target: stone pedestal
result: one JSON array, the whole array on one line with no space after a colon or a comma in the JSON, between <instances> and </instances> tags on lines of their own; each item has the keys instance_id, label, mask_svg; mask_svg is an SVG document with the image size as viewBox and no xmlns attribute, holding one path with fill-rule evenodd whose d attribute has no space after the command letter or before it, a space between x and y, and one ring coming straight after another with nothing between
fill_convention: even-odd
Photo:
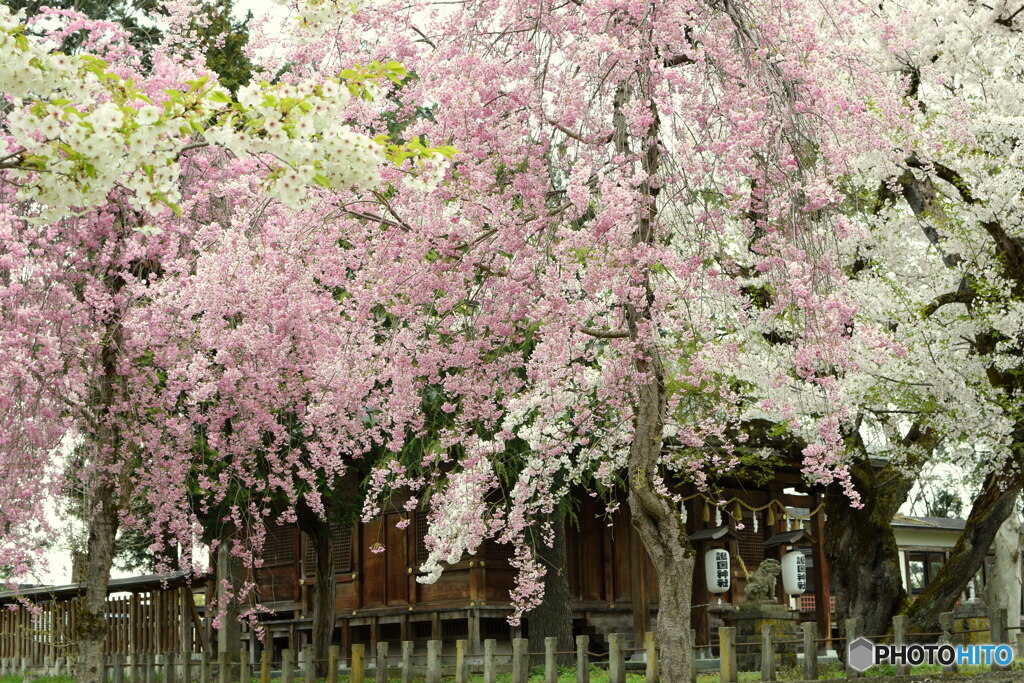
<instances>
[{"instance_id":1,"label":"stone pedestal","mask_svg":"<svg viewBox=\"0 0 1024 683\"><path fill-rule=\"evenodd\" d=\"M959 644L980 644L992 642L988 630L990 626L987 609L984 603L979 600L973 599L961 603L953 610L953 631L976 631L971 633L954 634L952 638L953 642Z\"/></svg>"},{"instance_id":2,"label":"stone pedestal","mask_svg":"<svg viewBox=\"0 0 1024 683\"><path fill-rule=\"evenodd\" d=\"M761 664L761 651L762 625L773 625L775 629L775 640L790 641L799 641L801 637L798 614L789 610L787 606L772 602L755 602L747 601L737 610L724 615L727 625L737 627L737 643L752 643L737 646L738 670L743 671L759 671ZM795 667L799 644L795 642L775 646L778 667Z\"/></svg>"}]
</instances>

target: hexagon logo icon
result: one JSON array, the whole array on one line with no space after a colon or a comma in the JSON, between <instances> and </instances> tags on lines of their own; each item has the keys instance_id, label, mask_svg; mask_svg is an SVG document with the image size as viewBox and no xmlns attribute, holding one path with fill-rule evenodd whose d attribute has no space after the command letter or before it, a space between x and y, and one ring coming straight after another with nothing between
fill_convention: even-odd
<instances>
[{"instance_id":1,"label":"hexagon logo icon","mask_svg":"<svg viewBox=\"0 0 1024 683\"><path fill-rule=\"evenodd\" d=\"M869 668L874 664L874 643L863 636L849 643L847 651L847 660L851 668L859 672L863 672Z\"/></svg>"}]
</instances>

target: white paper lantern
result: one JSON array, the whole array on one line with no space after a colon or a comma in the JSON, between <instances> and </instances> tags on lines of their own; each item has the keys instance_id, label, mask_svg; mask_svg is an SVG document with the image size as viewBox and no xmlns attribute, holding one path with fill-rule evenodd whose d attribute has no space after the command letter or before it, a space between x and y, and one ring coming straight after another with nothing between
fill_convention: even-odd
<instances>
[{"instance_id":1,"label":"white paper lantern","mask_svg":"<svg viewBox=\"0 0 1024 683\"><path fill-rule=\"evenodd\" d=\"M731 576L730 557L728 551L724 549L716 548L707 551L705 555L705 572L708 591L713 594L721 594L727 592L730 587Z\"/></svg>"},{"instance_id":2,"label":"white paper lantern","mask_svg":"<svg viewBox=\"0 0 1024 683\"><path fill-rule=\"evenodd\" d=\"M783 556L782 561L782 574L784 593L794 596L803 594L807 588L807 576L806 557L802 552L796 551L791 551Z\"/></svg>"}]
</instances>

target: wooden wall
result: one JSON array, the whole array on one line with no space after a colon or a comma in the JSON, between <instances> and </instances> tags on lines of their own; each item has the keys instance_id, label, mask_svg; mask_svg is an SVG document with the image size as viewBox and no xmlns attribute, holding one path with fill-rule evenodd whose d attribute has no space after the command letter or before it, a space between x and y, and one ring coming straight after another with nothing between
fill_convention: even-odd
<instances>
[{"instance_id":1,"label":"wooden wall","mask_svg":"<svg viewBox=\"0 0 1024 683\"><path fill-rule=\"evenodd\" d=\"M171 587L168 590L157 589L133 592L131 595L115 595L107 599L107 621L109 622L105 650L107 653L162 653L202 650L202 626L189 587ZM0 606L0 658L29 658L33 664L42 664L44 659L71 656L81 597L44 599L46 596L34 596L30 607L16 603L9 604ZM19 604L10 610L10 604Z\"/></svg>"}]
</instances>

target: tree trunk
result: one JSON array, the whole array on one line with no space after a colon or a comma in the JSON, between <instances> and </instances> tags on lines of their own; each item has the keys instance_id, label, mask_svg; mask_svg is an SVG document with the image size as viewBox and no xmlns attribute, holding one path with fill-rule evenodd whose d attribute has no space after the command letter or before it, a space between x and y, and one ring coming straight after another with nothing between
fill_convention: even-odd
<instances>
[{"instance_id":1,"label":"tree trunk","mask_svg":"<svg viewBox=\"0 0 1024 683\"><path fill-rule=\"evenodd\" d=\"M685 526L675 505L648 489L642 496L635 493L632 476L629 502L633 522L642 539L657 573L659 585L659 605L656 634L659 646L662 677L665 681L689 681L693 665L690 635L691 623L690 619L695 561L695 552L687 536ZM656 495L658 502L653 508L650 504ZM641 502L640 498L647 498L647 502Z\"/></svg>"},{"instance_id":2,"label":"tree trunk","mask_svg":"<svg viewBox=\"0 0 1024 683\"><path fill-rule=\"evenodd\" d=\"M659 586L659 606L657 628L662 675L666 681L689 681L693 664L690 638L692 589L695 552L689 540L678 504L659 492L654 479L659 472L666 403L663 366L657 348L648 351L650 360L636 360L637 369L647 377L639 389L634 423L635 429L627 463L629 488L628 499L632 520L642 540L658 576ZM634 329L634 318L630 314L630 326Z\"/></svg>"},{"instance_id":3,"label":"tree trunk","mask_svg":"<svg viewBox=\"0 0 1024 683\"><path fill-rule=\"evenodd\" d=\"M565 512L559 508L550 516L554 531L553 546L549 548L540 541L536 550L540 561L547 571L544 577L544 601L528 613L529 652L544 652L545 638L554 637L558 639L556 651L571 652L575 646L572 627L571 598L566 573ZM575 656L570 654L556 657L556 663L560 666L571 667L575 661ZM531 668L545 664L543 654L532 657Z\"/></svg>"},{"instance_id":4,"label":"tree trunk","mask_svg":"<svg viewBox=\"0 0 1024 683\"><path fill-rule=\"evenodd\" d=\"M113 413L114 406L123 398L122 381L118 371L119 357L123 342L123 334L119 321L109 321L106 326L103 345L100 351L100 369L95 438L95 459L92 470L94 481L86 482L89 492L87 555L85 562L85 596L77 616L75 634L77 652L76 683L98 683L106 681L103 659L107 631L106 598L121 510L132 494L130 471L121 461L122 437L118 424L119 416ZM115 465L119 474L114 482L104 465ZM116 295L124 282L116 280L109 287Z\"/></svg>"},{"instance_id":5,"label":"tree trunk","mask_svg":"<svg viewBox=\"0 0 1024 683\"><path fill-rule=\"evenodd\" d=\"M922 632L935 632L939 630L939 615L952 609L956 601L979 570L1000 527L1015 507L1016 501L1021 493L1024 479L1014 466L987 475L981 492L974 502L964 530L961 534L949 558L941 568L937 576L911 605L907 611L910 630Z\"/></svg>"},{"instance_id":6,"label":"tree trunk","mask_svg":"<svg viewBox=\"0 0 1024 683\"><path fill-rule=\"evenodd\" d=\"M836 589L836 617L842 631L847 618L860 618L865 633L872 635L887 633L891 628L892 618L902 607L906 599L900 566L900 560L892 524L893 517L905 501L914 480L887 466L876 473L868 462L858 462L850 467L856 490L861 494L864 507L856 510L838 486L832 485L825 498L826 514L824 549L830 572L830 582Z\"/></svg>"},{"instance_id":7,"label":"tree trunk","mask_svg":"<svg viewBox=\"0 0 1024 683\"><path fill-rule=\"evenodd\" d=\"M119 522L119 514L114 486L105 484L95 492L93 505L88 521L89 531L84 581L86 590L83 603L77 615L75 636L77 649L76 683L99 683L106 679L103 667L104 648L107 632L106 602L110 571L113 560L115 539Z\"/></svg>"},{"instance_id":8,"label":"tree trunk","mask_svg":"<svg viewBox=\"0 0 1024 683\"><path fill-rule=\"evenodd\" d=\"M656 337L642 339L640 334L649 335L657 326L654 313L655 294L650 272L646 270L642 282L644 297L624 305L629 340L637 344L634 366L639 377L634 418L634 433L627 460L628 501L632 519L657 573L660 591L657 633L660 649L662 676L666 681L689 681L693 665L690 637L690 619L695 552L689 540L678 504L659 492L654 480L661 478L661 456L666 408L665 373ZM656 244L657 234L660 161L660 118L653 96L652 76L648 67L639 71L639 91L652 120L640 141L639 156L644 178L639 189L648 202L638 215L633 244ZM630 136L625 109L632 92L629 82L621 82L616 89L613 107L613 142L618 153L628 157Z\"/></svg>"},{"instance_id":9,"label":"tree trunk","mask_svg":"<svg viewBox=\"0 0 1024 683\"><path fill-rule=\"evenodd\" d=\"M333 636L335 617L335 590L336 586L334 566L334 558L331 546L331 531L329 523L310 513L299 516L302 530L307 534L314 549L316 562L314 576L312 630L312 642L313 656L316 663L316 676L327 677L327 661Z\"/></svg>"}]
</instances>

